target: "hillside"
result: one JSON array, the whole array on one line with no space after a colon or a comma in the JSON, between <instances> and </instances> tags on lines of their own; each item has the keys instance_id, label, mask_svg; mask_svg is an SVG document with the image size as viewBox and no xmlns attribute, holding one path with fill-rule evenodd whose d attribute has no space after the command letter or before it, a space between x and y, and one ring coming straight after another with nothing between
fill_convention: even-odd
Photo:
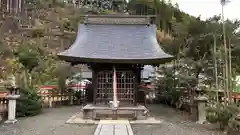
<instances>
[{"instance_id":1,"label":"hillside","mask_svg":"<svg viewBox=\"0 0 240 135\"><path fill-rule=\"evenodd\" d=\"M17 74L23 70L23 63L20 64L18 59L20 54L31 54L31 56L36 58L31 60L36 62L32 66L35 68L30 67L32 76L36 76L35 81L42 84L47 80L56 80L58 73L62 72L57 70L63 70L60 65L69 68L69 65L60 61L56 57L56 53L69 47L75 39L77 28L82 19L81 17L84 13L95 14L104 14L115 13L114 11L107 9L103 10L95 7L91 8L80 8L69 5L58 4L49 1L46 3L35 3L35 8L26 10L25 14L12 15L6 16L1 19L0 33L0 67L4 70L0 74L0 78L5 79L10 74ZM212 39L206 38L200 40L197 38L213 30L212 25L207 21L204 22L185 13L179 10L177 5L172 5L171 3L163 1L147 0L131 0L131 2L126 5L127 9L130 14L145 15L149 15L156 14L154 21L157 26L157 38L164 50L173 55L181 57L181 59L191 59L197 63L200 60L205 59L212 58L211 54L206 58L204 53L208 52L213 47L207 47L208 45L212 46ZM206 42L205 47L200 47L201 42ZM191 40L196 40L196 42L187 42L188 37ZM220 28L220 24L214 24L217 29ZM65 70L66 74L69 74L69 70ZM202 53L195 54L200 51ZM232 24L230 21L230 27ZM201 50L195 50L197 49L203 49ZM219 44L221 41L221 37L220 39Z\"/></svg>"},{"instance_id":2,"label":"hillside","mask_svg":"<svg viewBox=\"0 0 240 135\"><path fill-rule=\"evenodd\" d=\"M56 53L68 47L74 40L77 26L81 19L80 17L84 12L82 9L69 7L70 6L58 6L58 5L50 7L47 5L43 6L39 6L37 9L29 11L24 15L13 15L1 19L0 28L0 44L1 48L0 53L0 64L1 68L5 69L9 69L9 62L6 60L14 58L14 52L19 46L24 44L28 44L33 47L42 51L44 56L54 58ZM166 39L172 39L168 32L167 33L160 29L157 34L159 40L163 41L166 36ZM187 14L179 12L178 14L186 15ZM5 76L6 75L1 75L1 78ZM104 13L108 13L105 10ZM179 9L174 9L177 11Z\"/></svg>"},{"instance_id":3,"label":"hillside","mask_svg":"<svg viewBox=\"0 0 240 135\"><path fill-rule=\"evenodd\" d=\"M80 19L79 14L78 15L79 9L67 8L56 7L54 8L41 8L35 11L31 11L32 17L30 20L28 17L18 16L11 16L7 18L2 18L2 23L0 27L0 44L1 48L0 53L1 57L0 62L0 66L6 69L8 65L7 64L7 59L11 59L14 58L14 51L22 45L27 44L31 47L37 49L42 52L44 56L49 57L53 57L54 59L56 53L66 48L74 41L75 35L75 30L77 26ZM8 23L13 22L15 23Z\"/></svg>"}]
</instances>

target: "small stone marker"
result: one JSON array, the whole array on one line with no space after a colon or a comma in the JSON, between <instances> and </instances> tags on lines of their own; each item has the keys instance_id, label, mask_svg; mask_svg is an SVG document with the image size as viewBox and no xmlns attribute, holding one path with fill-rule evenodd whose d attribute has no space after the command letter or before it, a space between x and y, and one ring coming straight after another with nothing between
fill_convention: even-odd
<instances>
[{"instance_id":1,"label":"small stone marker","mask_svg":"<svg viewBox=\"0 0 240 135\"><path fill-rule=\"evenodd\" d=\"M8 91L7 100L8 98L8 120L4 122L7 123L13 124L17 122L16 117L16 100L20 97L19 93L19 89L16 84L16 80L15 76L12 76L9 81L7 85L6 83L6 88Z\"/></svg>"},{"instance_id":2,"label":"small stone marker","mask_svg":"<svg viewBox=\"0 0 240 135\"><path fill-rule=\"evenodd\" d=\"M8 124L9 122L9 124L13 124L17 122L16 117L15 119L16 115L16 100L21 96L19 95L8 95L7 97L9 101L8 102L8 120L4 122Z\"/></svg>"},{"instance_id":3,"label":"small stone marker","mask_svg":"<svg viewBox=\"0 0 240 135\"><path fill-rule=\"evenodd\" d=\"M101 120L98 125L95 131L94 135L133 135L133 133L132 129L128 120Z\"/></svg>"}]
</instances>

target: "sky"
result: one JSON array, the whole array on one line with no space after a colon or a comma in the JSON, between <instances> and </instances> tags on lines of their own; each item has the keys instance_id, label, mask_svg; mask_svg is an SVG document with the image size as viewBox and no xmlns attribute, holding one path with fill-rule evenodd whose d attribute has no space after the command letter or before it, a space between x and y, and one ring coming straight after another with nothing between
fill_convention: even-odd
<instances>
[{"instance_id":1,"label":"sky","mask_svg":"<svg viewBox=\"0 0 240 135\"><path fill-rule=\"evenodd\" d=\"M178 3L180 10L181 10L189 14L194 16L198 16L201 15L201 19L205 20L205 19L221 13L221 7L220 0L170 0L174 3ZM240 19L240 0L230 0L230 2L226 5L224 9L225 19Z\"/></svg>"}]
</instances>

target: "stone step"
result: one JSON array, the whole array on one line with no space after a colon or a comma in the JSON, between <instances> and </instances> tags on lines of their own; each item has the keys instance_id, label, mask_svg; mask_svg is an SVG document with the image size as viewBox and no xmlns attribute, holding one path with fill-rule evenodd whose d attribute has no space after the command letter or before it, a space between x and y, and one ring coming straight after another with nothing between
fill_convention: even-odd
<instances>
[{"instance_id":1,"label":"stone step","mask_svg":"<svg viewBox=\"0 0 240 135\"><path fill-rule=\"evenodd\" d=\"M128 111L118 111L117 114L115 114L111 111L109 110L105 110L103 111L98 111L96 112L96 116L95 118L100 120L101 119L114 119L117 115L117 119L124 119L131 120L135 119L135 115L134 112Z\"/></svg>"}]
</instances>

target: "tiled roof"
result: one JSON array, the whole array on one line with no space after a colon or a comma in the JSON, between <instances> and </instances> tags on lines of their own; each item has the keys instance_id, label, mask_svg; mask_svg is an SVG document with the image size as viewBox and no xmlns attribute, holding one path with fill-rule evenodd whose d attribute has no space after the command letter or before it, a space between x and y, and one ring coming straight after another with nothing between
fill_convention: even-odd
<instances>
[{"instance_id":1,"label":"tiled roof","mask_svg":"<svg viewBox=\"0 0 240 135\"><path fill-rule=\"evenodd\" d=\"M165 53L161 48L156 39L156 30L155 25L151 24L123 24L125 23L117 24L96 24L88 23L86 24L80 24L76 40L75 41L68 50L58 54L61 59L71 62L88 62L111 63L115 63L148 64L155 64L160 63L166 60L169 60L172 56Z\"/></svg>"}]
</instances>

